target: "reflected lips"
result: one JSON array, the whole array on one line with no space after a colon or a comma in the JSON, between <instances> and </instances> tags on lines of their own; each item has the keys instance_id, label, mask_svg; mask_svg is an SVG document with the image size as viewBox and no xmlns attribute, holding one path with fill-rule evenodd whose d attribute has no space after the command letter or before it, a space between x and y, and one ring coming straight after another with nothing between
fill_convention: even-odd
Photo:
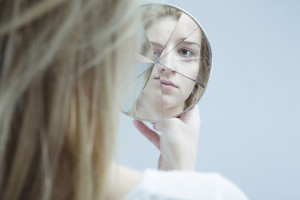
<instances>
[{"instance_id":1,"label":"reflected lips","mask_svg":"<svg viewBox=\"0 0 300 200\"><path fill-rule=\"evenodd\" d=\"M160 81L162 87L165 88L178 88L178 86L171 81L167 80L162 80L159 78L155 78L155 79Z\"/></svg>"}]
</instances>

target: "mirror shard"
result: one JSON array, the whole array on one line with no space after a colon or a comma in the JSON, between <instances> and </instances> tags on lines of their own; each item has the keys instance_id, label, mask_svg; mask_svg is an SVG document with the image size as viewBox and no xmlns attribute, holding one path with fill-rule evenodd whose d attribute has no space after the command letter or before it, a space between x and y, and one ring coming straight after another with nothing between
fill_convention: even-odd
<instances>
[{"instance_id":1,"label":"mirror shard","mask_svg":"<svg viewBox=\"0 0 300 200\"><path fill-rule=\"evenodd\" d=\"M122 109L124 113L134 118L147 121L158 121L165 118L178 117L191 108L199 101L207 85L211 68L211 52L209 43L200 25L186 12L176 7L164 4L147 4L141 6L140 10L142 18L141 23L140 40L140 44L134 60L135 64L133 67L134 74L132 79L126 85L124 89L127 95Z\"/></svg>"}]
</instances>

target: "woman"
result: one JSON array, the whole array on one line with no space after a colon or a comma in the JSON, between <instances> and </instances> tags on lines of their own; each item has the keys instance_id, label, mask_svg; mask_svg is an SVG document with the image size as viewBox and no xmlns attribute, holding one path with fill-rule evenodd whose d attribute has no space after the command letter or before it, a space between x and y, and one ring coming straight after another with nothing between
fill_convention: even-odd
<instances>
[{"instance_id":1,"label":"woman","mask_svg":"<svg viewBox=\"0 0 300 200\"><path fill-rule=\"evenodd\" d=\"M141 96L132 108L129 114L140 119L149 120L158 120L162 118L174 117L180 115L185 110L189 108L195 104L203 93L209 77L211 62L211 51L206 36L199 26L191 17L174 7L163 5L150 4L149 6L144 6L142 11L143 15L143 24L145 29L144 48L141 50L140 57L141 62L146 62L145 57L154 60L154 64L146 69L144 75L146 83ZM145 65L144 63L139 65ZM141 68L144 66L138 66Z\"/></svg>"},{"instance_id":2,"label":"woman","mask_svg":"<svg viewBox=\"0 0 300 200\"><path fill-rule=\"evenodd\" d=\"M122 76L128 69L132 59L137 20L135 16L137 6L135 1L87 0L31 0L25 1L7 0L0 2L0 136L0 199L121 199L125 197L134 198L127 195L142 179L142 173L113 164L111 160L114 135L120 102L120 86L123 80ZM187 126L177 123L181 128L178 133L196 126ZM163 163L171 169L176 168L166 159ZM167 121L161 124L163 129L172 122ZM142 124L137 123L140 129L144 128ZM172 155L179 159L175 151ZM150 192L142 195L151 196ZM172 151L171 147L164 146ZM155 172L160 178L159 172Z\"/></svg>"}]
</instances>

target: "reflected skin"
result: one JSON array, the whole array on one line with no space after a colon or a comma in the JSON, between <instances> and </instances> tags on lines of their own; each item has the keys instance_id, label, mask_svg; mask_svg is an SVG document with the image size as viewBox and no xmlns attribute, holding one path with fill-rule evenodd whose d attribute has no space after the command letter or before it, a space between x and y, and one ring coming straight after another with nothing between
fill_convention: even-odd
<instances>
[{"instance_id":1,"label":"reflected skin","mask_svg":"<svg viewBox=\"0 0 300 200\"><path fill-rule=\"evenodd\" d=\"M144 89L143 94L140 100L143 101L144 105L150 105L146 107L156 108L155 112L159 113L163 110L163 117L172 116L181 113L184 109L184 103L192 92L195 86L195 81L189 80L191 79L196 80L199 72L200 42L201 35L199 29L193 32L198 25L189 17L182 17L180 23L171 17L165 17L147 27L147 36L153 48L156 59L156 63L153 69L149 79ZM173 29L177 25L176 30L172 35ZM185 39L188 35L189 37Z\"/></svg>"}]
</instances>

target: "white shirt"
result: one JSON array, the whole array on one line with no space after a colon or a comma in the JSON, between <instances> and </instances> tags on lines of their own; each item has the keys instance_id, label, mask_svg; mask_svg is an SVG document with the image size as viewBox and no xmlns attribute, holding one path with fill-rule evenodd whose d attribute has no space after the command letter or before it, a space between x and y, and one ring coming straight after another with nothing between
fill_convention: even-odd
<instances>
[{"instance_id":1,"label":"white shirt","mask_svg":"<svg viewBox=\"0 0 300 200\"><path fill-rule=\"evenodd\" d=\"M216 173L184 172L186 171L160 171L148 169L144 173L141 182L122 200L203 200L247 200L247 197L245 195L235 184Z\"/></svg>"}]
</instances>

